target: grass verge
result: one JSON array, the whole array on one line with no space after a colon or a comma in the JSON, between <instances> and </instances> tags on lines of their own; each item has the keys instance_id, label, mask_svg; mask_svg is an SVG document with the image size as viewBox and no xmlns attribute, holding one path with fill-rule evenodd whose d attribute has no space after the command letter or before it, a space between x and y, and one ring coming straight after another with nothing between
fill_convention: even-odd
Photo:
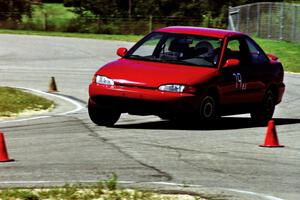
<instances>
[{"instance_id":1,"label":"grass verge","mask_svg":"<svg viewBox=\"0 0 300 200\"><path fill-rule=\"evenodd\" d=\"M6 87L0 87L0 117L7 117L16 116L19 114L23 112L30 111L39 111L48 109L54 105L54 102L27 92L22 91L17 89Z\"/></svg>"},{"instance_id":2,"label":"grass verge","mask_svg":"<svg viewBox=\"0 0 300 200\"><path fill-rule=\"evenodd\" d=\"M206 200L198 196L184 195L161 194L145 191L130 189L121 189L117 188L117 176L113 175L109 180L105 181L100 181L98 184L86 187L79 185L65 185L64 187L25 189L6 189L0 190L0 200L35 200L48 199L71 200L88 200L92 199L111 200L175 200Z\"/></svg>"},{"instance_id":3,"label":"grass verge","mask_svg":"<svg viewBox=\"0 0 300 200\"><path fill-rule=\"evenodd\" d=\"M20 30L0 29L0 34L12 34L29 35L48 36L68 37L83 38L89 39L108 40L113 40L122 41L135 42L142 38L142 36L138 35L119 35L101 34L97 34L81 33L77 33L57 32L50 32L40 31Z\"/></svg>"},{"instance_id":4,"label":"grass verge","mask_svg":"<svg viewBox=\"0 0 300 200\"><path fill-rule=\"evenodd\" d=\"M277 56L283 64L285 71L300 72L300 43L295 43L284 41L270 40L268 39L254 38L257 42L267 53L271 53ZM139 35L120 35L98 34L72 33L54 32L35 31L17 30L0 29L0 33L7 34L18 34L29 35L52 36L67 37L86 38L90 39L109 40L125 41L132 42L136 42L143 37Z\"/></svg>"},{"instance_id":5,"label":"grass verge","mask_svg":"<svg viewBox=\"0 0 300 200\"><path fill-rule=\"evenodd\" d=\"M90 200L94 199L109 200L183 200L205 200L202 198L188 195L168 194L161 194L150 192L131 189L121 189L111 190L95 186L83 188L82 186L76 186L68 185L63 187L36 189L8 189L0 190L0 200L40 200L44 199L75 200Z\"/></svg>"},{"instance_id":6,"label":"grass verge","mask_svg":"<svg viewBox=\"0 0 300 200\"><path fill-rule=\"evenodd\" d=\"M265 52L270 53L271 53L277 56L282 63L284 67L285 71L296 72L300 72L300 43L294 43L285 41L271 40L267 39L255 38L256 42L263 48Z\"/></svg>"}]
</instances>

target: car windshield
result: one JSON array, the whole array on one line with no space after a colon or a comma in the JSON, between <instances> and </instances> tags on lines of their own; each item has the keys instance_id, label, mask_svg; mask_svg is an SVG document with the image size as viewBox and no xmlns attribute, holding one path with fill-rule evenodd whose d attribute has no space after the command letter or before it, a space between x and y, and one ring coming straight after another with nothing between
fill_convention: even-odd
<instances>
[{"instance_id":1,"label":"car windshield","mask_svg":"<svg viewBox=\"0 0 300 200\"><path fill-rule=\"evenodd\" d=\"M220 48L222 41L221 39L208 37L191 35L166 33L154 32L146 37L135 45L128 53L125 58L141 60L163 62L167 63L187 65L200 66L217 67L220 52Z\"/></svg>"}]
</instances>

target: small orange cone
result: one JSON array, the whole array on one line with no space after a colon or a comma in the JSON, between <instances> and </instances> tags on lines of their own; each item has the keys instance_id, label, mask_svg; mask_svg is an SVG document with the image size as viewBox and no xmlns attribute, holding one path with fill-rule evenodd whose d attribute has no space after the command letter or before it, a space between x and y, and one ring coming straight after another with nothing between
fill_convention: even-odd
<instances>
[{"instance_id":1,"label":"small orange cone","mask_svg":"<svg viewBox=\"0 0 300 200\"><path fill-rule=\"evenodd\" d=\"M6 147L4 136L2 132L0 132L0 162L6 162L15 161L11 159L9 159L9 158Z\"/></svg>"},{"instance_id":2,"label":"small orange cone","mask_svg":"<svg viewBox=\"0 0 300 200\"><path fill-rule=\"evenodd\" d=\"M268 124L268 127L266 135L264 144L262 145L259 146L261 147L285 147L282 145L280 145L278 139L275 125L274 120L270 120Z\"/></svg>"},{"instance_id":3,"label":"small orange cone","mask_svg":"<svg viewBox=\"0 0 300 200\"><path fill-rule=\"evenodd\" d=\"M58 91L57 88L56 82L54 77L51 77L50 84L49 82L48 92L57 92Z\"/></svg>"}]
</instances>

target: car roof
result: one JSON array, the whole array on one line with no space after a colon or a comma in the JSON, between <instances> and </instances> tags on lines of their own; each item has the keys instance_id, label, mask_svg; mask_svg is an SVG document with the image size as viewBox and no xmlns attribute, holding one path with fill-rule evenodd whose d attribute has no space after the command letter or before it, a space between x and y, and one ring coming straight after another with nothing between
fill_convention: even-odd
<instances>
[{"instance_id":1,"label":"car roof","mask_svg":"<svg viewBox=\"0 0 300 200\"><path fill-rule=\"evenodd\" d=\"M198 27L186 26L173 26L169 27L161 28L154 31L158 32L177 33L181 34L185 34L198 35L211 37L224 38L227 36L246 35L242 33L230 30L219 29L209 28Z\"/></svg>"}]
</instances>

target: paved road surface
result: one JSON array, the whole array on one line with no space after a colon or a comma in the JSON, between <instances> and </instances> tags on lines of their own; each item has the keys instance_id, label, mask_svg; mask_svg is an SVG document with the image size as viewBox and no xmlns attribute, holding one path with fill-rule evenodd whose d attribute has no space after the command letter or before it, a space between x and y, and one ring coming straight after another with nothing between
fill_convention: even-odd
<instances>
[{"instance_id":1,"label":"paved road surface","mask_svg":"<svg viewBox=\"0 0 300 200\"><path fill-rule=\"evenodd\" d=\"M58 100L58 109L47 117L34 120L27 120L8 122L0 121L0 128L5 135L10 157L15 159L15 162L0 164L0 187L13 186L54 185L61 185L68 182L92 182L106 178L112 173L116 173L122 183L133 183L137 186L191 190L209 195L220 195L225 199L277 199L298 200L300 196L300 75L286 74L285 79L287 90L284 97L283 103L278 106L275 115L279 140L287 147L273 149L257 147L264 141L266 127L251 127L248 116L224 118L218 125L211 127L184 125L176 125L153 116L141 117L123 115L120 120L114 128L99 127L92 124L88 117L85 106L87 101L87 88L93 74L98 67L107 62L116 58L115 51L118 46L130 47L132 43L68 38L29 36L0 35L0 85L23 87L46 91L51 76L55 76L61 95L70 97L78 102L84 108L79 111L65 115L57 115L68 110L72 111L79 107L57 97L48 97ZM186 188L173 186L169 183L177 183L191 186Z\"/></svg>"}]
</instances>

